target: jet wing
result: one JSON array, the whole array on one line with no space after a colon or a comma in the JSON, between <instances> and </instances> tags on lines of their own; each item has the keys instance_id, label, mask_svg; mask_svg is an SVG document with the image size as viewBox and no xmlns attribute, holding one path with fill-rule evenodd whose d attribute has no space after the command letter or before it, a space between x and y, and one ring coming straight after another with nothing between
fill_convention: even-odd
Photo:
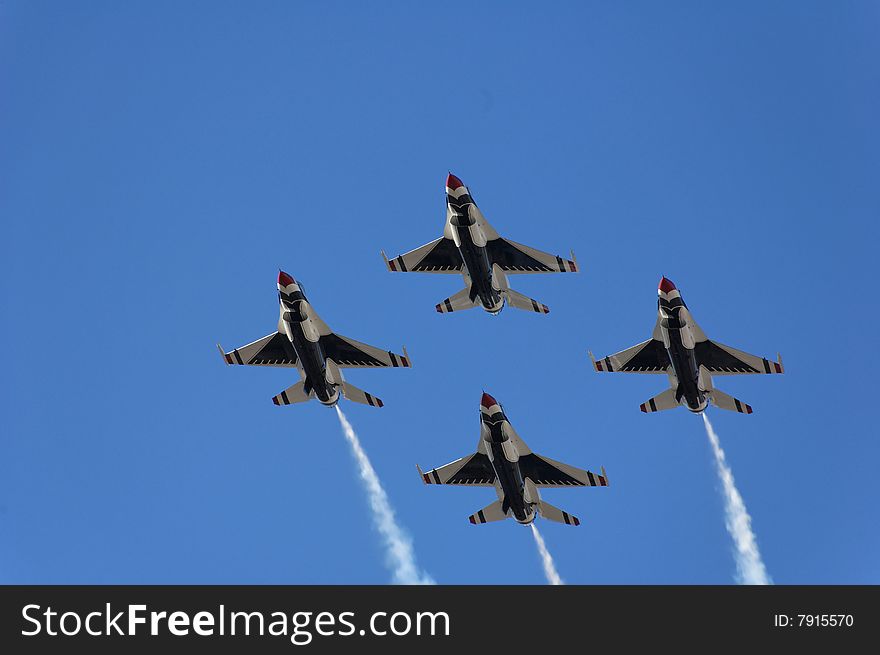
<instances>
[{"instance_id":1,"label":"jet wing","mask_svg":"<svg viewBox=\"0 0 880 655\"><path fill-rule=\"evenodd\" d=\"M401 355L380 349L331 332L332 333L320 336L320 344L327 359L331 359L341 368L372 367L411 367L410 361L407 354Z\"/></svg>"},{"instance_id":2,"label":"jet wing","mask_svg":"<svg viewBox=\"0 0 880 655\"><path fill-rule=\"evenodd\" d=\"M523 478L530 478L537 487L586 486L609 486L603 467L602 474L595 474L587 470L580 469L530 452L530 454L519 457L519 467Z\"/></svg>"},{"instance_id":3,"label":"jet wing","mask_svg":"<svg viewBox=\"0 0 880 655\"><path fill-rule=\"evenodd\" d=\"M455 273L460 273L463 269L463 262L460 253L452 240L442 237L416 249L388 260L383 253L383 257L389 270L395 272Z\"/></svg>"},{"instance_id":4,"label":"jet wing","mask_svg":"<svg viewBox=\"0 0 880 655\"><path fill-rule=\"evenodd\" d=\"M708 340L695 343L695 358L698 366L703 366L714 375L765 374L781 374L785 372L780 358L775 362L743 352L728 346Z\"/></svg>"},{"instance_id":5,"label":"jet wing","mask_svg":"<svg viewBox=\"0 0 880 655\"><path fill-rule=\"evenodd\" d=\"M578 272L579 268L572 252L572 260L547 253L503 238L487 241L487 247L490 263L497 264L504 272L512 274Z\"/></svg>"},{"instance_id":6,"label":"jet wing","mask_svg":"<svg viewBox=\"0 0 880 655\"><path fill-rule=\"evenodd\" d=\"M652 374L665 373L670 364L667 352L662 342L652 338L627 349L601 359L597 360L590 355L596 370L602 372L618 372Z\"/></svg>"},{"instance_id":7,"label":"jet wing","mask_svg":"<svg viewBox=\"0 0 880 655\"><path fill-rule=\"evenodd\" d=\"M297 367L297 357L292 345L286 336L278 332L274 332L260 339L228 353L218 346L227 364L287 367Z\"/></svg>"},{"instance_id":8,"label":"jet wing","mask_svg":"<svg viewBox=\"0 0 880 655\"><path fill-rule=\"evenodd\" d=\"M471 455L461 458L441 467L433 469L425 473L419 470L425 484L443 484L473 486L494 486L496 477L494 470L486 453L478 452Z\"/></svg>"}]
</instances>

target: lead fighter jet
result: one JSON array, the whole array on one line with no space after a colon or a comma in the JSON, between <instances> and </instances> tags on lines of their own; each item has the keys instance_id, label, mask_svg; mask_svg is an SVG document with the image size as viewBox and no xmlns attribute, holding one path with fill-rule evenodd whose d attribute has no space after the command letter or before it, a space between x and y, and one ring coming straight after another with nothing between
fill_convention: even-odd
<instances>
[{"instance_id":1,"label":"lead fighter jet","mask_svg":"<svg viewBox=\"0 0 880 655\"><path fill-rule=\"evenodd\" d=\"M658 316L652 338L628 349L598 360L589 352L596 371L653 374L667 374L671 388L640 405L641 412L650 413L685 405L691 412L700 413L711 403L718 408L749 414L753 411L751 406L713 387L712 375L782 374L784 370L780 354L776 363L710 340L694 320L683 300L679 291L671 281L662 276L658 289Z\"/></svg>"},{"instance_id":2,"label":"lead fighter jet","mask_svg":"<svg viewBox=\"0 0 880 655\"><path fill-rule=\"evenodd\" d=\"M383 403L380 399L346 382L340 369L356 367L410 367L410 360L404 347L404 356L382 350L336 334L324 323L306 298L302 285L280 270L277 283L280 309L277 331L251 343L227 353L218 345L225 362L230 364L297 368L303 379L272 398L277 406L304 402L314 397L327 406L334 406L341 395L351 401L372 406L382 407Z\"/></svg>"},{"instance_id":3,"label":"lead fighter jet","mask_svg":"<svg viewBox=\"0 0 880 655\"><path fill-rule=\"evenodd\" d=\"M446 183L447 216L443 237L390 260L381 252L389 271L455 274L463 274L466 288L436 305L436 312L446 313L468 309L481 305L488 313L495 315L503 309L505 300L511 307L544 314L550 313L547 306L511 289L507 279L507 274L578 272L578 266L572 251L570 260L544 252L501 238L479 210L468 189L455 175L449 173Z\"/></svg>"},{"instance_id":4,"label":"lead fighter jet","mask_svg":"<svg viewBox=\"0 0 880 655\"><path fill-rule=\"evenodd\" d=\"M508 420L500 404L489 394L483 392L480 409L480 439L475 453L425 473L417 466L424 483L475 486L494 486L499 499L468 518L472 524L481 524L511 517L524 526L533 522L537 514L546 519L569 525L580 525L580 519L542 500L538 491L538 487L584 486L609 486L603 466L601 475L577 468L534 454L516 432Z\"/></svg>"}]
</instances>

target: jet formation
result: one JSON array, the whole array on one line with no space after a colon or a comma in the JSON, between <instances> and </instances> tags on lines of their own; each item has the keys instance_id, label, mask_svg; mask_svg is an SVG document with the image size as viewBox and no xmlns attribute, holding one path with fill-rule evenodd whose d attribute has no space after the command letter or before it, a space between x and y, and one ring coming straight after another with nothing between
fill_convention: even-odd
<instances>
[{"instance_id":1,"label":"jet formation","mask_svg":"<svg viewBox=\"0 0 880 655\"><path fill-rule=\"evenodd\" d=\"M381 252L389 271L461 274L466 287L435 306L438 313L449 313L481 306L487 312L497 316L505 305L541 314L549 313L549 307L510 288L508 275L539 273L572 273L580 271L573 251L569 260L502 238L485 218L462 181L450 172L446 181L446 221L441 238L390 260ZM630 348L597 360L589 353L596 371L668 375L669 388L640 405L641 412L650 413L682 406L697 414L710 406L751 415L753 407L717 389L712 381L714 375L783 374L781 355L771 361L710 340L695 321L676 286L664 276L658 286L657 318L651 338ZM342 368L411 367L411 361L404 347L402 355L355 341L331 331L308 300L302 284L281 270L277 282L279 313L277 330L258 340L228 352L217 344L226 364L297 368L301 380L272 398L276 406L301 403L314 398L326 406L335 406L341 398L379 408L384 401L344 380ZM580 525L580 519L542 500L538 488L572 486L609 486L604 469L598 475L533 453L514 429L500 403L484 392L480 404L480 435L476 452L428 472L418 469L424 483L494 487L499 499L469 517L470 523L479 524L512 518L521 524L531 524L537 516L568 525Z\"/></svg>"}]
</instances>

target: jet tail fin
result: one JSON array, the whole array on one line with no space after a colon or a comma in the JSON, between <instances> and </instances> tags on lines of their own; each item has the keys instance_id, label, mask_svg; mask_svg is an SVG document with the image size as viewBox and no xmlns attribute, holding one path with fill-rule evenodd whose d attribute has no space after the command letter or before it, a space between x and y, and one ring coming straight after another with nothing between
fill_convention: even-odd
<instances>
[{"instance_id":1,"label":"jet tail fin","mask_svg":"<svg viewBox=\"0 0 880 655\"><path fill-rule=\"evenodd\" d=\"M501 501L497 500L469 517L470 524L483 524L489 522L502 520L507 518L507 513L504 509Z\"/></svg>"},{"instance_id":2,"label":"jet tail fin","mask_svg":"<svg viewBox=\"0 0 880 655\"><path fill-rule=\"evenodd\" d=\"M285 389L279 394L273 397L273 403L277 405L286 405L306 402L314 397L314 393L311 389L305 390L305 379Z\"/></svg>"},{"instance_id":3,"label":"jet tail fin","mask_svg":"<svg viewBox=\"0 0 880 655\"><path fill-rule=\"evenodd\" d=\"M519 309L544 314L551 312L547 306L539 302L509 288L501 291L510 306Z\"/></svg>"},{"instance_id":4,"label":"jet tail fin","mask_svg":"<svg viewBox=\"0 0 880 655\"><path fill-rule=\"evenodd\" d=\"M341 390L343 397L350 401L376 407L383 407L384 404L382 400L363 390L345 381L341 381Z\"/></svg>"},{"instance_id":5,"label":"jet tail fin","mask_svg":"<svg viewBox=\"0 0 880 655\"><path fill-rule=\"evenodd\" d=\"M670 388L665 391L650 399L647 402L640 405L640 410L645 413L650 413L674 408L679 406L679 399L677 395L676 389Z\"/></svg>"},{"instance_id":6,"label":"jet tail fin","mask_svg":"<svg viewBox=\"0 0 880 655\"><path fill-rule=\"evenodd\" d=\"M576 517L550 504L543 500L538 501L538 514L543 518L552 521L576 526L580 524L580 520Z\"/></svg>"},{"instance_id":7,"label":"jet tail fin","mask_svg":"<svg viewBox=\"0 0 880 655\"><path fill-rule=\"evenodd\" d=\"M476 307L479 302L476 297L471 297L471 287L466 287L459 292L437 304L435 308L438 313L447 313L469 309Z\"/></svg>"},{"instance_id":8,"label":"jet tail fin","mask_svg":"<svg viewBox=\"0 0 880 655\"><path fill-rule=\"evenodd\" d=\"M751 406L715 388L710 393L710 398L712 405L721 409L743 413L750 414L754 411Z\"/></svg>"}]
</instances>

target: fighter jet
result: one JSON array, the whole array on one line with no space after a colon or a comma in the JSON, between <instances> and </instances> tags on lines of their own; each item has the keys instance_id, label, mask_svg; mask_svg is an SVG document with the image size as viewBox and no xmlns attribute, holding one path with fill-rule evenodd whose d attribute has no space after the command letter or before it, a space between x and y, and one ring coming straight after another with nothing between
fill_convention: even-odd
<instances>
[{"instance_id":1,"label":"fighter jet","mask_svg":"<svg viewBox=\"0 0 880 655\"><path fill-rule=\"evenodd\" d=\"M314 397L327 406L335 406L341 395L351 401L376 407L383 407L383 401L345 381L340 369L360 367L411 367L410 360L405 348L403 355L379 349L334 333L321 319L307 299L302 284L280 270L277 284L280 309L278 330L258 340L229 352L218 346L225 362L229 364L297 368L302 379L273 398L275 405L286 405L304 402Z\"/></svg>"},{"instance_id":2,"label":"fighter jet","mask_svg":"<svg viewBox=\"0 0 880 655\"><path fill-rule=\"evenodd\" d=\"M694 320L675 285L663 276L658 287L658 317L651 339L597 361L589 352L596 371L653 374L667 374L671 388L640 405L641 412L649 413L677 407L683 405L696 414L704 411L709 403L718 408L749 414L753 412L751 406L713 387L712 375L780 374L784 372L781 355L773 362L710 340Z\"/></svg>"},{"instance_id":3,"label":"fighter jet","mask_svg":"<svg viewBox=\"0 0 880 655\"><path fill-rule=\"evenodd\" d=\"M443 236L421 247L389 260L383 250L382 255L389 270L395 272L421 272L425 273L462 274L466 285L463 290L436 305L436 312L446 313L473 308L479 305L495 316L503 309L505 302L513 307L543 314L550 313L547 306L511 289L507 278L508 274L579 272L573 251L571 261L501 238L484 217L474 201L468 189L458 177L449 172L446 183L447 216Z\"/></svg>"},{"instance_id":4,"label":"fighter jet","mask_svg":"<svg viewBox=\"0 0 880 655\"><path fill-rule=\"evenodd\" d=\"M603 466L601 475L573 467L533 453L515 431L497 400L483 392L480 409L480 435L477 452L425 473L417 466L424 483L475 486L494 486L499 499L468 518L472 524L480 524L512 517L523 526L532 523L537 515L548 520L575 526L581 524L578 518L542 500L538 491L539 487L585 486L608 486L608 480Z\"/></svg>"}]
</instances>

